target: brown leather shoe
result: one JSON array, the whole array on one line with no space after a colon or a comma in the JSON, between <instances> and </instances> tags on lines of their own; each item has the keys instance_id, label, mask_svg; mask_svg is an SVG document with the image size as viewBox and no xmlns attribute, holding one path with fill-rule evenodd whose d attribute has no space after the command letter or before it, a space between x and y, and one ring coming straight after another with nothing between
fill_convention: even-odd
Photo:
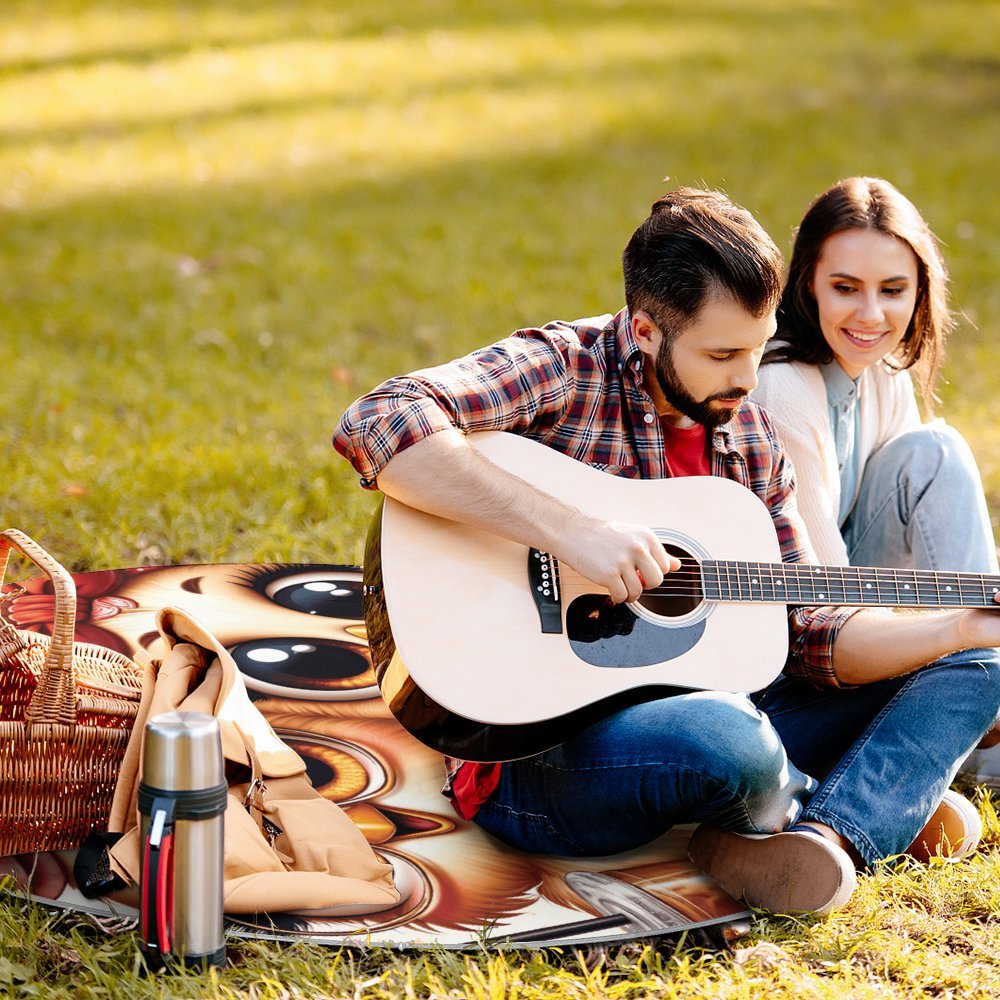
<instances>
[{"instance_id":1,"label":"brown leather shoe","mask_svg":"<svg viewBox=\"0 0 1000 1000\"><path fill-rule=\"evenodd\" d=\"M939 805L923 829L905 853L925 862L934 857L952 861L958 861L971 855L977 848L982 835L982 823L978 812L971 802L950 788L945 793Z\"/></svg>"},{"instance_id":2,"label":"brown leather shoe","mask_svg":"<svg viewBox=\"0 0 1000 1000\"><path fill-rule=\"evenodd\" d=\"M824 915L846 904L858 883L855 868L846 851L819 835L795 831L766 835L746 835L729 832L702 825L695 830L689 845L689 855L693 862L734 897L755 906L779 913L810 912Z\"/></svg>"}]
</instances>

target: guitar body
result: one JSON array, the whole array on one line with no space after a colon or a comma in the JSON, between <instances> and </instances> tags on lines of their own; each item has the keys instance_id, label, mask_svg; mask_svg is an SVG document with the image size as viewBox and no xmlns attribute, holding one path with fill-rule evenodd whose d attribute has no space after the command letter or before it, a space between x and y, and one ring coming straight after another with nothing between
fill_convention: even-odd
<instances>
[{"instance_id":1,"label":"guitar body","mask_svg":"<svg viewBox=\"0 0 1000 1000\"><path fill-rule=\"evenodd\" d=\"M750 691L762 688L780 672L787 654L787 607L783 604L756 605L664 597L613 607L605 592L564 565L553 570L545 554L454 522L428 515L387 498L371 529L365 565L365 614L375 670L384 698L399 721L422 741L444 752L472 760L511 759L540 752L621 707L683 689ZM737 484L711 476L663 480L626 480L594 469L528 439L504 433L480 433L468 440L491 461L596 518L647 524L688 566L707 558L781 562L771 516L757 496ZM538 596L548 586L550 598Z\"/></svg>"}]
</instances>

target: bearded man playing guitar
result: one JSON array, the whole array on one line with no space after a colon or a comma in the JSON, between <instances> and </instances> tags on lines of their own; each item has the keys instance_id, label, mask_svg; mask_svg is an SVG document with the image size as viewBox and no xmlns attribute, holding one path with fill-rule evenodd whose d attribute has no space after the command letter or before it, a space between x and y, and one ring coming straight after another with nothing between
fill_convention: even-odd
<instances>
[{"instance_id":1,"label":"bearded man playing guitar","mask_svg":"<svg viewBox=\"0 0 1000 1000\"><path fill-rule=\"evenodd\" d=\"M750 695L737 677L762 648L751 634L714 670L732 673L732 690L693 690L698 680L643 690L632 701L608 699L606 711L548 749L496 763L451 760L446 790L459 814L514 846L540 853L601 856L639 847L679 823L700 823L691 840L691 859L735 896L772 911L828 912L850 899L857 871L935 836L929 828L948 819L946 792L960 763L996 721L1000 700L1000 615L994 615L1000 580L977 577L978 611L945 596L942 610L900 615L886 608L840 606L868 603L864 575L837 602L824 584L813 607L787 608L787 658L780 677ZM749 488L768 509L783 565L816 562L796 509L793 472L765 412L750 400L762 351L773 334L781 285L781 254L753 217L718 193L682 188L659 199L622 254L626 308L614 315L524 330L460 360L389 380L352 404L335 431L334 446L356 467L364 487L381 490L392 503L479 532L500 546L513 543L603 593L608 607L637 609L638 615L605 631L627 633L644 614L641 601L684 573L685 554L666 542L671 530L588 512L587 497L558 497L476 446L480 431L510 432L616 476L636 480L713 476ZM496 703L524 697L506 690L504 672L478 677L474 661L461 668ZM586 669L603 676L643 669L630 662L600 664L625 670ZM570 629L570 612L556 608L555 633ZM720 523L735 515L724 506L701 513ZM480 636L503 657L505 634ZM544 658L524 666L543 682ZM966 830L963 854L975 846L979 833ZM771 596L785 580L761 565L769 573ZM585 620L608 613L597 604ZM752 568L746 587L761 585Z\"/></svg>"}]
</instances>

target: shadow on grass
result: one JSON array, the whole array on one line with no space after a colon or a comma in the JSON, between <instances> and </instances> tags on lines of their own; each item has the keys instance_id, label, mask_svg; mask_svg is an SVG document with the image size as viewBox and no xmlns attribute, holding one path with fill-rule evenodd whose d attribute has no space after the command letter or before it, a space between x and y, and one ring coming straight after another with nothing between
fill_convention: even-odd
<instances>
[{"instance_id":1,"label":"shadow on grass","mask_svg":"<svg viewBox=\"0 0 1000 1000\"><path fill-rule=\"evenodd\" d=\"M419 3L402 4L397 0L367 0L363 3L330 4L319 0L290 0L277 6L272 0L213 0L209 19L203 0L146 0L129 6L133 18L147 16L160 26L158 43L102 38L100 46L80 42L76 51L0 60L0 74L31 74L63 69L83 70L107 61L137 65L189 55L193 46L220 52L303 41L380 39L391 33L504 29L523 24L569 25L574 29L617 26L630 17L640 17L648 30L703 23L707 17L731 18L769 30L787 24L789 15L782 5L757 4L750 8L740 0L667 0L655 5L614 0L547 0L543 6L532 0L511 0L500 5L490 0L423 0ZM120 4L105 2L73 2L49 6L54 15L72 16L74 9L89 17L121 15ZM29 23L38 11L33 2L8 3L6 13L11 24ZM794 17L822 22L832 15L820 8L797 9Z\"/></svg>"}]
</instances>

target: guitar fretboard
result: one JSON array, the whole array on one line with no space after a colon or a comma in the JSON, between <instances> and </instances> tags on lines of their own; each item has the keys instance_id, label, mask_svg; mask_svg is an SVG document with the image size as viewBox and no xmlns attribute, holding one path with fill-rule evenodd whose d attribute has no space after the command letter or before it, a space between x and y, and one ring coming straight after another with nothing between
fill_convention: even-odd
<instances>
[{"instance_id":1,"label":"guitar fretboard","mask_svg":"<svg viewBox=\"0 0 1000 1000\"><path fill-rule=\"evenodd\" d=\"M705 560L701 565L702 588L706 599L720 601L748 601L809 605L949 607L980 607L999 608L994 599L1000 588L1000 576L968 573L859 567Z\"/></svg>"}]
</instances>

